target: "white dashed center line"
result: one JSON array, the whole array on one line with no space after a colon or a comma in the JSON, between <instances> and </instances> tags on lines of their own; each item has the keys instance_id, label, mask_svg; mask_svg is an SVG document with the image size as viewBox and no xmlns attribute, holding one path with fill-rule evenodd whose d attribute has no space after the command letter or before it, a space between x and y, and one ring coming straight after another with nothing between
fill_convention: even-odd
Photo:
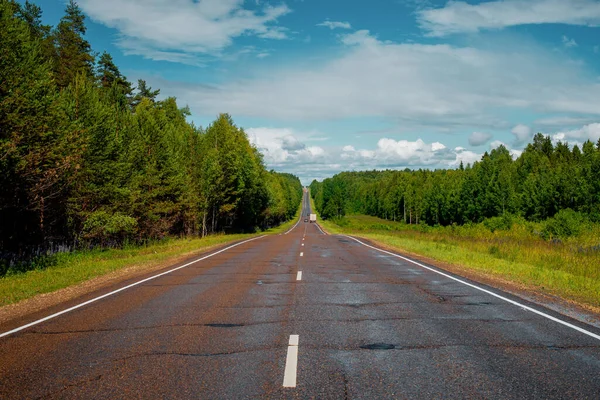
<instances>
[{"instance_id":1,"label":"white dashed center line","mask_svg":"<svg viewBox=\"0 0 600 400\"><path fill-rule=\"evenodd\" d=\"M290 335L286 362L283 383L283 387L296 387L297 369L298 348L299 342L299 335Z\"/></svg>"},{"instance_id":2,"label":"white dashed center line","mask_svg":"<svg viewBox=\"0 0 600 400\"><path fill-rule=\"evenodd\" d=\"M297 274L297 281L300 281L302 278L302 271L298 271Z\"/></svg>"},{"instance_id":3,"label":"white dashed center line","mask_svg":"<svg viewBox=\"0 0 600 400\"><path fill-rule=\"evenodd\" d=\"M303 255L303 252L300 252L300 257L304 256Z\"/></svg>"}]
</instances>

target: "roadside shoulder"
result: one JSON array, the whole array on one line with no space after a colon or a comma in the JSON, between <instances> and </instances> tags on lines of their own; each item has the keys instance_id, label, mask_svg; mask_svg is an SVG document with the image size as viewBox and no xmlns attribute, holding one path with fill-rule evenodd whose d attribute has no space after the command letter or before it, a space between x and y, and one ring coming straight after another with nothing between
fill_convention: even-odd
<instances>
[{"instance_id":1,"label":"roadside shoulder","mask_svg":"<svg viewBox=\"0 0 600 400\"><path fill-rule=\"evenodd\" d=\"M372 246L404 256L413 260L418 261L454 275L500 290L523 300L546 308L559 314L566 316L582 323L587 324L600 329L600 308L551 295L546 293L542 293L535 288L498 277L486 274L482 272L474 270L464 266L439 261L432 258L404 250L358 234L349 234L347 235L358 238Z\"/></svg>"}]
</instances>

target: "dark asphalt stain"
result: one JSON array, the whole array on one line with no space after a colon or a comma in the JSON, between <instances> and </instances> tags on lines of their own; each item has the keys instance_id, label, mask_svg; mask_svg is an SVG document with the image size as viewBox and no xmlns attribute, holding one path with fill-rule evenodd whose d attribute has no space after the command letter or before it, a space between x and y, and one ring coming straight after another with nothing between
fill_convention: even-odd
<instances>
[{"instance_id":1,"label":"dark asphalt stain","mask_svg":"<svg viewBox=\"0 0 600 400\"><path fill-rule=\"evenodd\" d=\"M396 346L392 344L380 343L373 343L375 344L371 344L360 346L361 349L374 350L392 350L396 348Z\"/></svg>"},{"instance_id":2,"label":"dark asphalt stain","mask_svg":"<svg viewBox=\"0 0 600 400\"><path fill-rule=\"evenodd\" d=\"M227 328L240 327L244 326L244 324L240 324L224 323L211 323L209 324L208 324L203 325L209 327L222 328Z\"/></svg>"}]
</instances>

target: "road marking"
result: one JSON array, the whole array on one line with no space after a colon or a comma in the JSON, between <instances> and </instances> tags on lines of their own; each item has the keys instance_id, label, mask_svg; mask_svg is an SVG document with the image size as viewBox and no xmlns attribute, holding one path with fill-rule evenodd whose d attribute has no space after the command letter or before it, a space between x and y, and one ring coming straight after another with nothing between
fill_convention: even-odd
<instances>
[{"instance_id":1,"label":"road marking","mask_svg":"<svg viewBox=\"0 0 600 400\"><path fill-rule=\"evenodd\" d=\"M306 244L302 243L302 247L303 246Z\"/></svg>"},{"instance_id":2,"label":"road marking","mask_svg":"<svg viewBox=\"0 0 600 400\"><path fill-rule=\"evenodd\" d=\"M69 308L27 324L6 332L0 334L0 338L4 337L28 328L57 317L105 298L125 290L149 281L168 274L209 258L233 248L252 241L266 237L266 235L257 237L240 242L190 262L186 264L156 275L147 278L94 298Z\"/></svg>"},{"instance_id":3,"label":"road marking","mask_svg":"<svg viewBox=\"0 0 600 400\"><path fill-rule=\"evenodd\" d=\"M292 231L300 222L302 217L300 215L300 217L296 224L286 232L283 234L286 235Z\"/></svg>"},{"instance_id":4,"label":"road marking","mask_svg":"<svg viewBox=\"0 0 600 400\"><path fill-rule=\"evenodd\" d=\"M290 335L286 362L283 383L283 387L296 387L297 369L298 348L299 342L299 335Z\"/></svg>"},{"instance_id":5,"label":"road marking","mask_svg":"<svg viewBox=\"0 0 600 400\"><path fill-rule=\"evenodd\" d=\"M600 336L589 331L540 311L500 295L488 290L467 282L435 269L397 254L366 244L351 236L341 235L349 238L365 246L378 251L404 260L428 270L470 287L485 293L526 310L534 313L553 321L575 330L594 338L600 340Z\"/></svg>"},{"instance_id":6,"label":"road marking","mask_svg":"<svg viewBox=\"0 0 600 400\"><path fill-rule=\"evenodd\" d=\"M302 277L302 271L298 271L297 274L297 281L301 281Z\"/></svg>"},{"instance_id":7,"label":"road marking","mask_svg":"<svg viewBox=\"0 0 600 400\"><path fill-rule=\"evenodd\" d=\"M300 257L304 256L303 255L303 252L300 252Z\"/></svg>"},{"instance_id":8,"label":"road marking","mask_svg":"<svg viewBox=\"0 0 600 400\"><path fill-rule=\"evenodd\" d=\"M317 223L315 221L315 224L319 230L323 235L327 235Z\"/></svg>"}]
</instances>

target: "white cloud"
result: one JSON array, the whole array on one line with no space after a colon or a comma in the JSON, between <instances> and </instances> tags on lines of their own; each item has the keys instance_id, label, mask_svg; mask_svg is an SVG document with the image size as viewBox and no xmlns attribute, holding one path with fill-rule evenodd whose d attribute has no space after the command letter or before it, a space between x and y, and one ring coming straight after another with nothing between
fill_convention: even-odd
<instances>
[{"instance_id":1,"label":"white cloud","mask_svg":"<svg viewBox=\"0 0 600 400\"><path fill-rule=\"evenodd\" d=\"M480 146L488 142L488 141L494 136L488 133L478 132L473 132L469 137L469 144L472 146Z\"/></svg>"},{"instance_id":2,"label":"white cloud","mask_svg":"<svg viewBox=\"0 0 600 400\"><path fill-rule=\"evenodd\" d=\"M499 0L476 4L472 4L462 1L449 1L443 8L424 9L416 12L421 27L427 31L433 36L442 36L457 33L470 33L488 29L500 29L516 25L558 23L573 25L594 26L600 26L600 3L595 0Z\"/></svg>"},{"instance_id":3,"label":"white cloud","mask_svg":"<svg viewBox=\"0 0 600 400\"><path fill-rule=\"evenodd\" d=\"M592 124L586 125L579 129L561 132L556 133L552 135L553 140L556 141L569 142L582 143L588 140L590 140L595 143L600 139L600 123L594 123Z\"/></svg>"},{"instance_id":4,"label":"white cloud","mask_svg":"<svg viewBox=\"0 0 600 400\"><path fill-rule=\"evenodd\" d=\"M562 37L562 42L564 46L568 48L573 47L577 47L578 45L575 40L564 35Z\"/></svg>"},{"instance_id":5,"label":"white cloud","mask_svg":"<svg viewBox=\"0 0 600 400\"><path fill-rule=\"evenodd\" d=\"M265 39L271 39L280 40L288 38L287 33L286 34L287 29L280 27L274 27L270 29L263 33L258 34L259 37Z\"/></svg>"},{"instance_id":6,"label":"white cloud","mask_svg":"<svg viewBox=\"0 0 600 400\"><path fill-rule=\"evenodd\" d=\"M272 166L284 166L287 164L292 164L306 162L314 162L324 155L323 149L318 146L306 146L298 133L288 128L261 128L251 128L246 130L249 140L263 153L266 163ZM300 134L306 138L310 138L310 135Z\"/></svg>"},{"instance_id":7,"label":"white cloud","mask_svg":"<svg viewBox=\"0 0 600 400\"><path fill-rule=\"evenodd\" d=\"M286 34L284 29L274 25L278 18L291 11L285 4L274 6L265 5L256 11L244 8L244 0L154 0L150 1L134 0L80 0L79 3L84 12L95 21L118 30L120 36L116 43L129 54L136 54L155 59L180 62L181 54L190 54L217 53L231 44L234 38L244 35L253 35L270 39L284 39Z\"/></svg>"},{"instance_id":8,"label":"white cloud","mask_svg":"<svg viewBox=\"0 0 600 400\"><path fill-rule=\"evenodd\" d=\"M327 27L332 30L335 29L351 29L351 24L347 22L331 21L327 20L323 22L316 25L319 26Z\"/></svg>"},{"instance_id":9,"label":"white cloud","mask_svg":"<svg viewBox=\"0 0 600 400\"><path fill-rule=\"evenodd\" d=\"M307 146L303 143L311 138L299 139L300 134L291 129L255 128L246 129L250 139L264 155L265 162L269 168L295 173L305 182L309 182L313 179L327 177L344 170L396 169L413 168L450 168L458 166L461 160L465 163L473 163L481 158L481 154L471 152L459 147L453 150L438 142L427 143L420 139L413 141L382 138L378 140L375 149L359 149L351 145L340 147Z\"/></svg>"},{"instance_id":10,"label":"white cloud","mask_svg":"<svg viewBox=\"0 0 600 400\"><path fill-rule=\"evenodd\" d=\"M291 62L286 66L265 70L247 70L248 79L236 77L214 88L191 84L149 80L153 85L161 88L166 95L173 95L202 115L214 115L220 112L228 112L237 117L253 117L286 120L326 120L367 117L386 118L407 128L428 125L445 131L468 127L483 131L510 128L503 119L506 113L496 113L499 109L541 113L600 115L600 84L584 66L573 64L562 55L526 44L515 44L508 49L488 43L486 49L445 45L405 44L381 42L364 30L339 37L346 47L341 54L325 62L314 63L309 66Z\"/></svg>"},{"instance_id":11,"label":"white cloud","mask_svg":"<svg viewBox=\"0 0 600 400\"><path fill-rule=\"evenodd\" d=\"M501 146L503 146L507 148L509 148L504 142L497 140L490 143L490 150L496 149L497 148Z\"/></svg>"},{"instance_id":12,"label":"white cloud","mask_svg":"<svg viewBox=\"0 0 600 400\"><path fill-rule=\"evenodd\" d=\"M382 138L377 141L374 149L358 149L353 145L324 147L318 146L309 146L305 144L319 133L303 133L287 128L266 128L262 127L246 129L250 141L263 153L266 166L281 171L293 173L300 177L303 183L309 183L314 179L322 179L342 171L355 170L390 169L419 168L453 168L458 166L462 160L465 165L470 164L481 159L481 154L466 150L460 147L451 149L439 142L428 143L420 139L413 141Z\"/></svg>"},{"instance_id":13,"label":"white cloud","mask_svg":"<svg viewBox=\"0 0 600 400\"><path fill-rule=\"evenodd\" d=\"M520 124L512 128L511 132L515 137L515 145L519 145L523 144L531 139L532 135L532 132L530 127Z\"/></svg>"},{"instance_id":14,"label":"white cloud","mask_svg":"<svg viewBox=\"0 0 600 400\"><path fill-rule=\"evenodd\" d=\"M379 43L376 37L372 36L369 30L359 30L355 32L350 34L340 35L341 42L345 45L350 46L377 46Z\"/></svg>"},{"instance_id":15,"label":"white cloud","mask_svg":"<svg viewBox=\"0 0 600 400\"><path fill-rule=\"evenodd\" d=\"M482 154L474 153L476 152L469 151L461 147L456 147L454 150L456 155L456 159L450 165L451 167L455 167L459 166L462 161L464 166L471 164L471 165L476 162L481 160Z\"/></svg>"}]
</instances>

